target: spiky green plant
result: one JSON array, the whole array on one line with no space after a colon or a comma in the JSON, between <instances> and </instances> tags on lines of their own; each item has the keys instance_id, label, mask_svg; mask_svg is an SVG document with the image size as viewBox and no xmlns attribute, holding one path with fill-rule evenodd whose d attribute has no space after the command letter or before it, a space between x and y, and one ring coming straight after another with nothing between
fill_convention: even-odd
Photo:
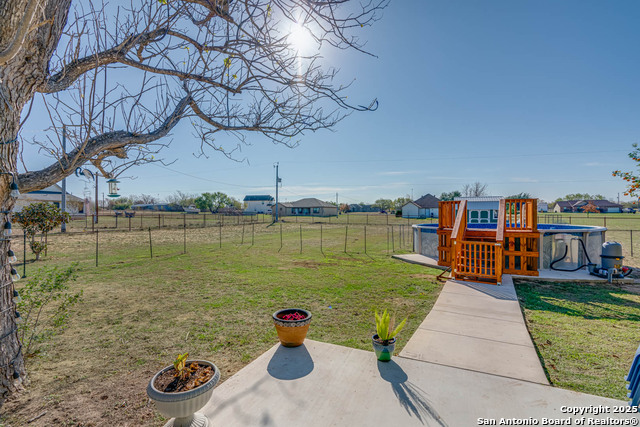
<instances>
[{"instance_id":1,"label":"spiky green plant","mask_svg":"<svg viewBox=\"0 0 640 427\"><path fill-rule=\"evenodd\" d=\"M405 325L407 318L403 320L394 328L394 321L391 317L386 308L382 315L378 314L377 309L375 312L376 327L377 333L379 339L383 345L388 345L390 340L392 340L402 329Z\"/></svg>"},{"instance_id":2,"label":"spiky green plant","mask_svg":"<svg viewBox=\"0 0 640 427\"><path fill-rule=\"evenodd\" d=\"M186 365L186 361L188 357L188 352L183 354L179 354L173 363L176 372L175 377L179 377L182 380L186 380L190 374L196 371L198 366L195 362L188 366Z\"/></svg>"}]
</instances>

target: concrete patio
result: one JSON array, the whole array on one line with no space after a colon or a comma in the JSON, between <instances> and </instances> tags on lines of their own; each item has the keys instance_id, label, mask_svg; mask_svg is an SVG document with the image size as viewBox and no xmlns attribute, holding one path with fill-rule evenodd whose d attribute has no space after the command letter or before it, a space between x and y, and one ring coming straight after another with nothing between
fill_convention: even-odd
<instances>
[{"instance_id":1,"label":"concrete patio","mask_svg":"<svg viewBox=\"0 0 640 427\"><path fill-rule=\"evenodd\" d=\"M574 426L582 418L609 421L627 419L633 426L638 424L638 414L591 413L572 415L566 408L609 408L627 406L626 402L555 388L549 385L524 323L511 278L505 275L503 286L447 281L433 309L407 343L402 352L389 363L377 362L374 353L310 340L298 348L285 348L277 344L215 389L212 398L202 410L213 426L282 426L294 424L309 426L358 426L388 424L399 426L465 426L499 424L501 419L533 420L544 426L545 419L559 420Z\"/></svg>"},{"instance_id":2,"label":"concrete patio","mask_svg":"<svg viewBox=\"0 0 640 427\"><path fill-rule=\"evenodd\" d=\"M396 356L388 363L378 362L373 353L314 341L307 339L302 347L286 348L276 345L214 390L212 398L202 411L209 418L211 426L273 426L302 425L315 427L384 425L407 426L467 426L478 425L478 419L522 418L543 418L566 419L572 415L562 411L563 407L618 406L627 404L620 401L588 395L534 383ZM602 419L613 414L602 414L589 417ZM496 360L505 363L500 354L496 354Z\"/></svg>"}]
</instances>

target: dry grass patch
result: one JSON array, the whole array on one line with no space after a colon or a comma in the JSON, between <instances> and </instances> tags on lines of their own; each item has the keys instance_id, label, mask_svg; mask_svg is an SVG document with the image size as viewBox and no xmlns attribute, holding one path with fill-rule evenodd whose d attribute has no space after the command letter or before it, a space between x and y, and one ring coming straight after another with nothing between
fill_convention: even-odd
<instances>
[{"instance_id":1,"label":"dry grass patch","mask_svg":"<svg viewBox=\"0 0 640 427\"><path fill-rule=\"evenodd\" d=\"M216 229L203 229L198 239L206 243L191 241L186 255L181 254L182 230L173 230L157 238L159 256L149 259L148 247L138 243L145 233L105 233L99 268L93 265L92 253L85 249L92 242L85 236L64 236L42 264L62 264L80 259L79 279L72 285L72 289L84 289L84 299L76 308L67 330L54 338L41 355L28 361L31 383L27 391L4 405L2 421L7 425L17 426L46 411L45 415L28 425L39 426L63 425L86 426L162 426L164 421L148 404L145 392L146 383L156 371L169 364L176 354L188 351L191 355L214 361L220 367L223 381L278 342L270 317L278 308L297 306L309 309L315 315L308 338L370 351L370 336L374 333L373 310L386 308L409 320L403 335L409 337L429 312L441 288L427 272L440 272L378 256L313 250L300 254L296 244L300 230L293 227L289 234L283 232L284 248L279 252L272 247L279 244L279 235L263 230L254 247L223 241L223 250L216 246Z\"/></svg>"}]
</instances>

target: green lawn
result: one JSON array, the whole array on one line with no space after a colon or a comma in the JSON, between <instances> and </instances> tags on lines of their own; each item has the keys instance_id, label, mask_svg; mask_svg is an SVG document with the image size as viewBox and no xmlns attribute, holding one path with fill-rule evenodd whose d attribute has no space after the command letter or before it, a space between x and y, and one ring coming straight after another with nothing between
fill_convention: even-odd
<instances>
[{"instance_id":1,"label":"green lawn","mask_svg":"<svg viewBox=\"0 0 640 427\"><path fill-rule=\"evenodd\" d=\"M597 395L626 400L625 378L640 340L640 285L578 284L571 283L557 284L534 282L517 282L516 288L528 327L550 382L556 386Z\"/></svg>"},{"instance_id":2,"label":"green lawn","mask_svg":"<svg viewBox=\"0 0 640 427\"><path fill-rule=\"evenodd\" d=\"M375 329L373 311L387 308L408 321L399 341L398 352L428 313L442 286L433 279L437 271L391 259L386 253L386 227L379 230L368 229L368 254L364 253L363 228L349 228L347 252L344 252L345 227L323 228L323 248L319 243L320 228L303 229L303 250L300 254L300 227L296 224L283 226L283 239L281 248L279 226L256 230L253 246L247 229L243 245L241 228L225 228L220 249L218 229L188 230L188 253L182 254L183 230L154 232L154 259L149 258L148 233L100 233L100 267L94 267L94 237L82 235L57 236L51 239L52 247L42 265L63 265L80 260L79 278L72 289L84 289L84 299L75 309L68 328L49 343L40 355L29 359L28 367L33 382L26 393L4 406L4 421L11 425L24 425L29 418L46 411L46 415L31 425L63 425L60 420L76 425L162 425L162 419L147 404L145 388L150 376L180 353L187 351L193 356L213 360L221 369L224 380L278 342L270 315L278 309L293 306L309 309L314 315L308 338L371 351L370 338Z\"/></svg>"}]
</instances>

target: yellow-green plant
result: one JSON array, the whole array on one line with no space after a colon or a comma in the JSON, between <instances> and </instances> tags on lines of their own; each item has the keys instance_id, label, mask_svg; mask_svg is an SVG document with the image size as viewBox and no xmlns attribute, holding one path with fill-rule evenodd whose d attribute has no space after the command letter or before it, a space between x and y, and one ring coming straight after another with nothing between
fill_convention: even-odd
<instances>
[{"instance_id":1,"label":"yellow-green plant","mask_svg":"<svg viewBox=\"0 0 640 427\"><path fill-rule=\"evenodd\" d=\"M175 376L180 378L182 380L186 380L191 373L197 370L198 364L194 363L187 367L186 365L186 361L188 357L188 352L183 354L179 354L173 363L174 368L176 372Z\"/></svg>"},{"instance_id":2,"label":"yellow-green plant","mask_svg":"<svg viewBox=\"0 0 640 427\"><path fill-rule=\"evenodd\" d=\"M394 328L394 321L391 317L386 308L382 315L378 314L377 309L375 312L376 327L377 333L379 339L383 345L388 345L391 340L402 330L405 325L407 318L403 320Z\"/></svg>"}]
</instances>

